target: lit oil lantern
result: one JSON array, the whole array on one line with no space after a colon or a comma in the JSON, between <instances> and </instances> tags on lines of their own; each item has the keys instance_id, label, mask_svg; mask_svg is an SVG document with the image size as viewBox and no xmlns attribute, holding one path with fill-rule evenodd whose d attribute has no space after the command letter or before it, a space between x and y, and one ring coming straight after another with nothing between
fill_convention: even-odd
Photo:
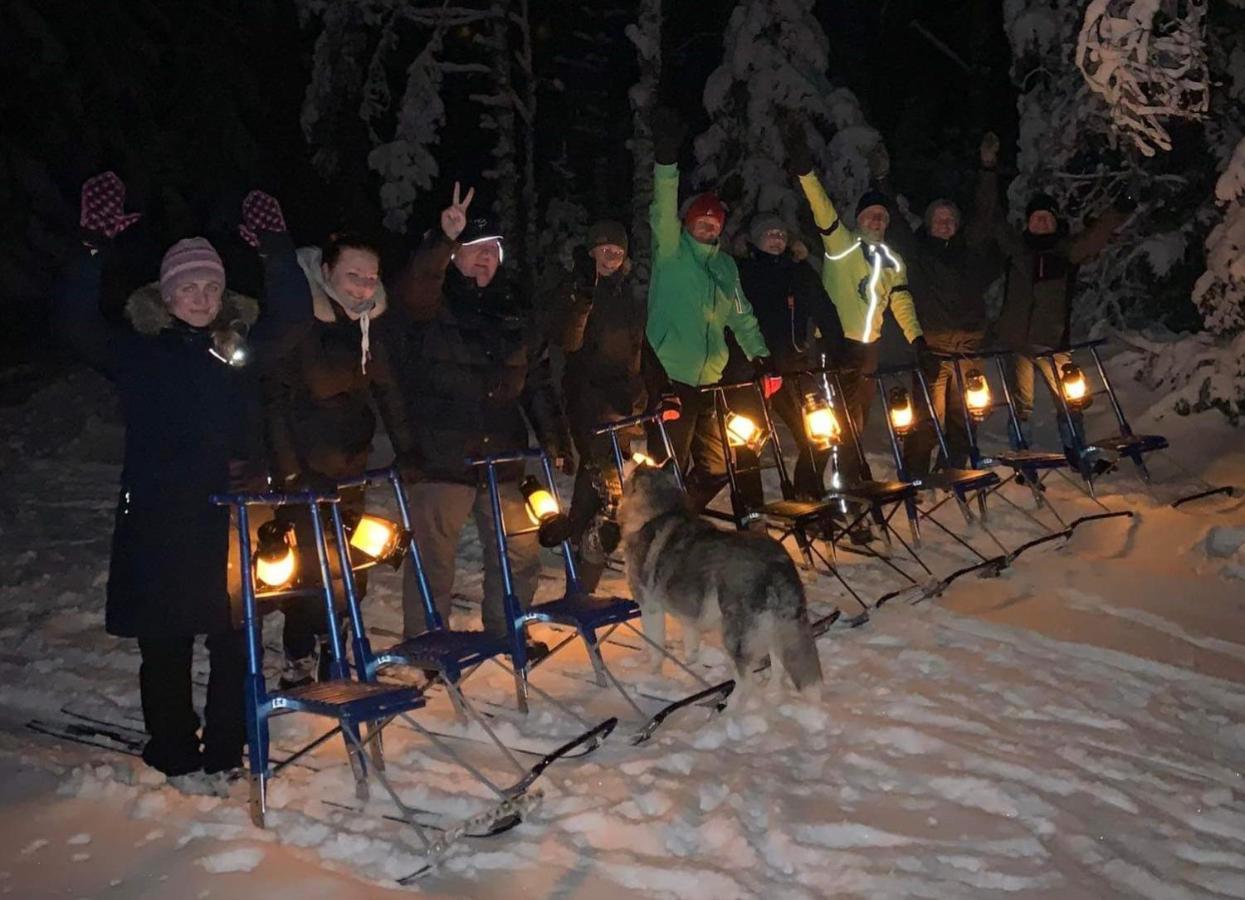
<instances>
[{"instance_id":1,"label":"lit oil lantern","mask_svg":"<svg viewBox=\"0 0 1245 900\"><path fill-rule=\"evenodd\" d=\"M968 371L965 380L965 399L969 413L973 420L979 422L985 419L990 410L992 401L988 383L983 373L975 368Z\"/></svg>"},{"instance_id":2,"label":"lit oil lantern","mask_svg":"<svg viewBox=\"0 0 1245 900\"><path fill-rule=\"evenodd\" d=\"M536 477L529 475L522 480L519 487L524 498L527 514L532 523L538 526L538 540L541 545L548 548L555 547L569 539L571 528L569 518L560 511L556 498Z\"/></svg>"},{"instance_id":3,"label":"lit oil lantern","mask_svg":"<svg viewBox=\"0 0 1245 900\"><path fill-rule=\"evenodd\" d=\"M896 386L891 389L888 404L890 421L894 432L899 436L905 436L912 431L915 420L914 412L908 391L902 387Z\"/></svg>"},{"instance_id":4,"label":"lit oil lantern","mask_svg":"<svg viewBox=\"0 0 1245 900\"><path fill-rule=\"evenodd\" d=\"M350 545L375 561L382 562L388 561L398 548L399 540L399 528L395 523L370 515L363 515L353 529L350 539Z\"/></svg>"},{"instance_id":5,"label":"lit oil lantern","mask_svg":"<svg viewBox=\"0 0 1245 900\"><path fill-rule=\"evenodd\" d=\"M1067 363L1062 366L1061 379L1061 386L1064 397L1069 407L1074 410L1080 410L1089 406L1092 399L1087 381L1081 369L1073 363Z\"/></svg>"},{"instance_id":6,"label":"lit oil lantern","mask_svg":"<svg viewBox=\"0 0 1245 900\"><path fill-rule=\"evenodd\" d=\"M257 548L255 554L255 577L258 582L269 589L279 589L286 586L293 581L297 568L297 556L294 546L293 523L276 520L270 520L259 527L257 535Z\"/></svg>"},{"instance_id":7,"label":"lit oil lantern","mask_svg":"<svg viewBox=\"0 0 1245 900\"><path fill-rule=\"evenodd\" d=\"M811 443L820 449L825 449L839 442L841 435L841 427L830 403L820 394L814 392L806 395L802 403L802 413L806 435Z\"/></svg>"},{"instance_id":8,"label":"lit oil lantern","mask_svg":"<svg viewBox=\"0 0 1245 900\"><path fill-rule=\"evenodd\" d=\"M756 449L763 441L763 432L754 420L747 416L731 412L727 414L725 425L729 444L734 447L745 447Z\"/></svg>"}]
</instances>

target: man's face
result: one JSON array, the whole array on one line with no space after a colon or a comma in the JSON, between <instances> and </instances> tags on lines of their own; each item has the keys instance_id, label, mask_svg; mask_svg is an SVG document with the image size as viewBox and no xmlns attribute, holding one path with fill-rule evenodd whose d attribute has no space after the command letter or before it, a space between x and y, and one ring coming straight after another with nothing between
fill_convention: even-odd
<instances>
[{"instance_id":1,"label":"man's face","mask_svg":"<svg viewBox=\"0 0 1245 900\"><path fill-rule=\"evenodd\" d=\"M695 240L704 244L711 244L717 241L722 229L722 224L717 218L709 216L701 216L692 221L687 230Z\"/></svg>"},{"instance_id":2,"label":"man's face","mask_svg":"<svg viewBox=\"0 0 1245 900\"><path fill-rule=\"evenodd\" d=\"M379 285L379 260L375 254L365 249L357 248L343 248L332 267L322 265L322 273L327 283L338 297L349 301L356 310L364 308L372 301Z\"/></svg>"},{"instance_id":3,"label":"man's face","mask_svg":"<svg viewBox=\"0 0 1245 900\"><path fill-rule=\"evenodd\" d=\"M603 244L592 248L588 253L595 262L596 271L599 276L606 277L613 275L622 265L626 256L626 251L622 247L615 244Z\"/></svg>"},{"instance_id":4,"label":"man's face","mask_svg":"<svg viewBox=\"0 0 1245 900\"><path fill-rule=\"evenodd\" d=\"M864 208L858 217L858 227L867 241L874 243L883 241L890 217L884 206L875 205Z\"/></svg>"},{"instance_id":5,"label":"man's face","mask_svg":"<svg viewBox=\"0 0 1245 900\"><path fill-rule=\"evenodd\" d=\"M940 240L948 241L952 239L958 230L958 222L956 214L950 206L940 206L934 209L930 217L929 232L931 236Z\"/></svg>"},{"instance_id":6,"label":"man's face","mask_svg":"<svg viewBox=\"0 0 1245 900\"><path fill-rule=\"evenodd\" d=\"M764 232L758 245L759 249L768 254L777 256L781 254L786 250L787 244L787 236L785 231L781 229L769 229Z\"/></svg>"},{"instance_id":7,"label":"man's face","mask_svg":"<svg viewBox=\"0 0 1245 900\"><path fill-rule=\"evenodd\" d=\"M1027 230L1034 235L1042 235L1053 234L1057 229L1057 221L1053 213L1047 210L1036 210L1028 217Z\"/></svg>"},{"instance_id":8,"label":"man's face","mask_svg":"<svg viewBox=\"0 0 1245 900\"><path fill-rule=\"evenodd\" d=\"M501 239L492 239L461 246L456 252L454 258L455 265L464 276L474 279L477 285L482 288L487 286L495 275L501 260Z\"/></svg>"},{"instance_id":9,"label":"man's face","mask_svg":"<svg viewBox=\"0 0 1245 900\"><path fill-rule=\"evenodd\" d=\"M219 280L213 279L195 279L180 284L171 295L164 298L170 313L175 317L193 327L200 328L208 326L215 319L221 308L224 285Z\"/></svg>"}]
</instances>

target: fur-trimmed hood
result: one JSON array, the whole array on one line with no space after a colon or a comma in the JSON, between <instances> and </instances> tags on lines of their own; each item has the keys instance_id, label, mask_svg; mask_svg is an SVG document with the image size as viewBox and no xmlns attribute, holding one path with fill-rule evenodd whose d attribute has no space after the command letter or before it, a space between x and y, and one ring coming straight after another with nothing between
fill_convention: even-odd
<instances>
[{"instance_id":1,"label":"fur-trimmed hood","mask_svg":"<svg viewBox=\"0 0 1245 900\"><path fill-rule=\"evenodd\" d=\"M305 275L311 291L315 318L320 321L330 323L336 321L336 312L334 304L352 319L358 319L358 315L350 313L348 306L335 296L331 288L324 280L321 267L322 253L321 248L312 246L298 249L296 253L299 264ZM383 284L378 284L371 308L366 311L369 318L374 320L383 314L387 308L387 296Z\"/></svg>"},{"instance_id":2,"label":"fur-trimmed hood","mask_svg":"<svg viewBox=\"0 0 1245 900\"><path fill-rule=\"evenodd\" d=\"M173 325L174 319L164 302L158 282L152 282L134 291L125 302L125 313L137 333L145 335L155 335ZM257 300L246 295L227 290L223 293L221 309L209 327L210 331L237 330L232 323L241 322L248 331L258 319L259 305Z\"/></svg>"}]
</instances>

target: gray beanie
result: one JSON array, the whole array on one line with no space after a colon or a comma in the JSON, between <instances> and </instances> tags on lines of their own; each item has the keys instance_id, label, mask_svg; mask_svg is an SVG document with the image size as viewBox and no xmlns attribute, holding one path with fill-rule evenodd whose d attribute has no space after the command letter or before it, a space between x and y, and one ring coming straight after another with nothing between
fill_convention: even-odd
<instances>
[{"instance_id":1,"label":"gray beanie","mask_svg":"<svg viewBox=\"0 0 1245 900\"><path fill-rule=\"evenodd\" d=\"M609 244L618 246L625 251L628 249L628 237L625 227L616 221L608 220L600 220L591 225L587 232L587 249L590 250L596 247Z\"/></svg>"},{"instance_id":2,"label":"gray beanie","mask_svg":"<svg viewBox=\"0 0 1245 900\"><path fill-rule=\"evenodd\" d=\"M779 230L789 237L790 230L784 221L777 215L773 213L759 213L753 216L749 226L749 239L754 245L759 246L766 232L773 230Z\"/></svg>"}]
</instances>

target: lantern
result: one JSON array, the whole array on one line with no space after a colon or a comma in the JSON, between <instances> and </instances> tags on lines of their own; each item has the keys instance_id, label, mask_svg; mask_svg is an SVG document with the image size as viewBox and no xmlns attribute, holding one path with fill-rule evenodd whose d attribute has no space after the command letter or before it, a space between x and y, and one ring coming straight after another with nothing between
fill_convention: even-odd
<instances>
[{"instance_id":1,"label":"lantern","mask_svg":"<svg viewBox=\"0 0 1245 900\"><path fill-rule=\"evenodd\" d=\"M364 514L351 531L350 545L375 561L382 562L390 558L398 546L400 535L398 525L382 518Z\"/></svg>"},{"instance_id":2,"label":"lantern","mask_svg":"<svg viewBox=\"0 0 1245 900\"><path fill-rule=\"evenodd\" d=\"M529 475L520 482L519 488L525 500L526 510L529 518L538 528L538 538L540 545L549 548L558 546L570 537L571 526L569 518L560 511L556 498L552 494L537 478Z\"/></svg>"},{"instance_id":3,"label":"lantern","mask_svg":"<svg viewBox=\"0 0 1245 900\"><path fill-rule=\"evenodd\" d=\"M908 392L902 387L896 386L891 389L889 396L888 408L891 425L895 433L899 436L904 436L912 431L915 419L913 410Z\"/></svg>"},{"instance_id":4,"label":"lantern","mask_svg":"<svg viewBox=\"0 0 1245 900\"><path fill-rule=\"evenodd\" d=\"M1068 407L1074 410L1079 410L1088 407L1092 399L1088 384L1081 369L1070 361L1062 366L1061 377L1061 388Z\"/></svg>"},{"instance_id":5,"label":"lantern","mask_svg":"<svg viewBox=\"0 0 1245 900\"><path fill-rule=\"evenodd\" d=\"M287 586L294 578L297 567L297 558L294 546L293 523L273 519L260 526L257 533L257 548L254 556L256 580L264 586L275 590Z\"/></svg>"},{"instance_id":6,"label":"lantern","mask_svg":"<svg viewBox=\"0 0 1245 900\"><path fill-rule=\"evenodd\" d=\"M643 466L657 467L657 463L651 457L644 453L638 451L633 453L631 459L636 465Z\"/></svg>"},{"instance_id":7,"label":"lantern","mask_svg":"<svg viewBox=\"0 0 1245 900\"><path fill-rule=\"evenodd\" d=\"M979 422L983 420L989 412L991 407L991 396L988 383L983 373L975 368L968 371L965 380L965 398L968 411L973 420Z\"/></svg>"},{"instance_id":8,"label":"lantern","mask_svg":"<svg viewBox=\"0 0 1245 900\"><path fill-rule=\"evenodd\" d=\"M732 412L727 414L725 422L728 442L732 447L746 447L754 449L762 443L764 435L762 430L752 418Z\"/></svg>"},{"instance_id":9,"label":"lantern","mask_svg":"<svg viewBox=\"0 0 1245 900\"><path fill-rule=\"evenodd\" d=\"M811 392L804 397L802 411L805 431L809 441L820 449L824 449L838 442L841 436L841 428L831 404L821 395L815 392Z\"/></svg>"}]
</instances>

